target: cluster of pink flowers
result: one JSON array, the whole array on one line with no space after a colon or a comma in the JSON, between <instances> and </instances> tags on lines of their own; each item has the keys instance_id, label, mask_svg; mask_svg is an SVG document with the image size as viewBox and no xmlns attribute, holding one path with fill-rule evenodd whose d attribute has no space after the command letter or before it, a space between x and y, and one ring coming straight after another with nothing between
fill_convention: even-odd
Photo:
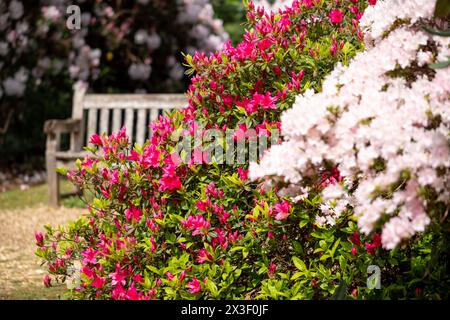
<instances>
[{"instance_id":1,"label":"cluster of pink flowers","mask_svg":"<svg viewBox=\"0 0 450 320\"><path fill-rule=\"evenodd\" d=\"M201 215L196 215L194 216L190 216L185 220L180 221L181 224L187 228L193 231L191 235L206 235L208 232L210 227L210 223Z\"/></svg>"}]
</instances>

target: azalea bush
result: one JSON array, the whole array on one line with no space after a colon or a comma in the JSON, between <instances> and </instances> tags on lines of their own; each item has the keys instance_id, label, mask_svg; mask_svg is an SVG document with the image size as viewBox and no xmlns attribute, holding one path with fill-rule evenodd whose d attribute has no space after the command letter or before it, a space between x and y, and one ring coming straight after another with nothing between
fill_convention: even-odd
<instances>
[{"instance_id":1,"label":"azalea bush","mask_svg":"<svg viewBox=\"0 0 450 320\"><path fill-rule=\"evenodd\" d=\"M112 1L82 1L76 4L79 8L79 30L77 24L76 11L68 10L73 1L42 0L38 1L5 0L0 3L0 128L1 158L17 160L20 155L43 152L45 139L42 129L44 121L49 118L64 118L70 116L71 108L72 87L75 82L82 82L95 92L183 92L187 87L187 79L184 75L182 51L193 53L197 50L212 52L220 48L228 39L221 20L216 18L211 3L207 0L170 0Z\"/></svg>"},{"instance_id":2,"label":"azalea bush","mask_svg":"<svg viewBox=\"0 0 450 320\"><path fill-rule=\"evenodd\" d=\"M45 234L36 233L37 251L51 274L44 279L47 286L66 281L69 297L79 299L117 299L184 298L188 299L259 298L329 298L343 282L350 284L342 290L359 297L358 287L365 287L366 263L379 257L380 237L361 238L354 224L337 227L335 233L314 225L314 219L320 200L313 193L301 203L295 203L286 196L247 179L248 155L254 140L266 139L276 143L280 127L279 114L291 106L296 96L308 89L321 90L323 77L331 71L336 62L347 64L361 47L362 34L359 29L359 22L367 2L293 1L292 5L276 12L268 11L249 2L247 31L242 42L235 46L228 44L211 55L200 53L185 56L192 82L188 90L189 104L185 109L161 118L151 125L152 138L143 145L131 145L124 129L112 135L92 136L89 148L93 155L77 162L78 169L66 173L77 186L95 195L89 203L89 214L65 227L48 228ZM321 184L325 186L340 180L339 172L323 171ZM225 163L219 153L210 153L211 148L231 153L232 161ZM244 153L243 162L231 145L241 145L239 151ZM187 141L191 148L178 148ZM218 135L210 137L211 130Z\"/></svg>"},{"instance_id":3,"label":"azalea bush","mask_svg":"<svg viewBox=\"0 0 450 320\"><path fill-rule=\"evenodd\" d=\"M348 66L339 66L324 80L322 93L315 93L311 90L297 97L294 107L280 117L285 142L272 148L259 164L252 163L250 173L252 178L272 178L272 184L280 186L287 190L292 198L301 202L312 193L317 195L319 209L315 216L315 224L326 230L336 230L336 226L349 224L352 220L357 221L358 229L367 236L377 236L378 244L391 251L388 270L396 269L401 275L396 289L408 292L413 283L425 297L447 297L450 283L448 270L449 228L448 214L450 194L450 117L450 70L446 65L450 52L450 38L444 33L433 29L448 29L448 17L434 19L435 3L428 1L405 1L394 0L382 2L367 10L360 24L365 31L365 51L358 54ZM323 176L323 171L331 170L340 175L330 184L318 190L316 184ZM411 278L405 280L406 271Z\"/></svg>"}]
</instances>

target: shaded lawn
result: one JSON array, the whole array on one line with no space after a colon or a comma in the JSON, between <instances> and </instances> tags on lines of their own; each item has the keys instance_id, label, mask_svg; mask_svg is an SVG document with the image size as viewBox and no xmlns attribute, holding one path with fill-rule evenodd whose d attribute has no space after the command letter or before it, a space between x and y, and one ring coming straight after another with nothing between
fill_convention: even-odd
<instances>
[{"instance_id":1,"label":"shaded lawn","mask_svg":"<svg viewBox=\"0 0 450 320\"><path fill-rule=\"evenodd\" d=\"M42 185L32 186L28 190L15 189L9 190L0 194L0 210L11 210L31 207L40 204L48 204L48 184L40 184ZM76 196L72 196L64 199L61 202L63 206L71 208L76 207L82 208L84 205L82 201ZM61 189L63 193L71 192L74 190L72 185L69 181L61 179Z\"/></svg>"}]
</instances>

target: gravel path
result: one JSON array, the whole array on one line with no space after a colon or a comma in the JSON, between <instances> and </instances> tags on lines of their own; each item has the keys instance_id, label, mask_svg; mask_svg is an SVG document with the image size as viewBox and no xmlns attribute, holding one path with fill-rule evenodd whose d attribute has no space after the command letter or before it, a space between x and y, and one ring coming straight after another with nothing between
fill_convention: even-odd
<instances>
[{"instance_id":1,"label":"gravel path","mask_svg":"<svg viewBox=\"0 0 450 320\"><path fill-rule=\"evenodd\" d=\"M34 299L57 298L56 292L60 293L61 290L51 289L49 290L43 287L42 280L45 271L40 267L38 259L34 254L35 248L34 232L37 230L42 231L45 224L50 224L54 225L63 224L80 216L84 210L81 209L57 208L52 208L42 205L36 207L18 210L4 211L0 210L0 299Z\"/></svg>"}]
</instances>

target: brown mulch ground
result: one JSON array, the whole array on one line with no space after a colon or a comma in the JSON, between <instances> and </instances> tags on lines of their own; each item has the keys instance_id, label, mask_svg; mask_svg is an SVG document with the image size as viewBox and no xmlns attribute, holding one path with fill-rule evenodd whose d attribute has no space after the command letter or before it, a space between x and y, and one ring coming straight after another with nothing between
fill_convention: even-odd
<instances>
[{"instance_id":1,"label":"brown mulch ground","mask_svg":"<svg viewBox=\"0 0 450 320\"><path fill-rule=\"evenodd\" d=\"M34 234L36 230L43 231L44 224L50 224L54 225L63 224L80 216L83 211L82 209L56 208L52 208L44 205L40 205L35 207L8 211L2 211L0 208L0 299L56 299L62 288L50 289L43 288L42 279L45 271L40 267L38 258L34 254L36 248Z\"/></svg>"}]
</instances>

